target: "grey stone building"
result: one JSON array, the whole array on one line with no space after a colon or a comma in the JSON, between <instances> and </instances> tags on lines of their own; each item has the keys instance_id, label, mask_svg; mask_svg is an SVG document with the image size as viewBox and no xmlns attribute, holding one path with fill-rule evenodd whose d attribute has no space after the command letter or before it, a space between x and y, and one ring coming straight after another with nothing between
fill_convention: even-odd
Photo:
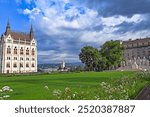
<instances>
[{"instance_id":1,"label":"grey stone building","mask_svg":"<svg viewBox=\"0 0 150 117\"><path fill-rule=\"evenodd\" d=\"M123 41L122 43L125 48L124 53L124 61L122 61L121 65L121 69L128 69L126 70L134 69L132 70L140 69L138 70L146 69L150 69L150 63L149 65L150 57L150 38L142 38L144 39L139 39L133 40L129 39L128 41Z\"/></svg>"}]
</instances>

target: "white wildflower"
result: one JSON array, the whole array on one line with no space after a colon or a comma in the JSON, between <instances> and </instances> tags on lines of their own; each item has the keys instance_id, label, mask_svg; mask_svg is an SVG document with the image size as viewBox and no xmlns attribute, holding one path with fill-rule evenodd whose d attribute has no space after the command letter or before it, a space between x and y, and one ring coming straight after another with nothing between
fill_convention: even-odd
<instances>
[{"instance_id":1,"label":"white wildflower","mask_svg":"<svg viewBox=\"0 0 150 117\"><path fill-rule=\"evenodd\" d=\"M126 90L124 88L123 93L126 93Z\"/></svg>"},{"instance_id":2,"label":"white wildflower","mask_svg":"<svg viewBox=\"0 0 150 117\"><path fill-rule=\"evenodd\" d=\"M53 92L54 97L55 96L59 96L61 93L62 92L58 89L55 89Z\"/></svg>"},{"instance_id":3,"label":"white wildflower","mask_svg":"<svg viewBox=\"0 0 150 117\"><path fill-rule=\"evenodd\" d=\"M0 90L0 93L4 92L2 91L4 90Z\"/></svg>"},{"instance_id":4,"label":"white wildflower","mask_svg":"<svg viewBox=\"0 0 150 117\"><path fill-rule=\"evenodd\" d=\"M71 99L71 97L69 96L67 96L67 99Z\"/></svg>"},{"instance_id":5,"label":"white wildflower","mask_svg":"<svg viewBox=\"0 0 150 117\"><path fill-rule=\"evenodd\" d=\"M65 89L65 93L67 93L71 91L70 88L66 87Z\"/></svg>"},{"instance_id":6,"label":"white wildflower","mask_svg":"<svg viewBox=\"0 0 150 117\"><path fill-rule=\"evenodd\" d=\"M13 92L13 89L8 90L11 92Z\"/></svg>"},{"instance_id":7,"label":"white wildflower","mask_svg":"<svg viewBox=\"0 0 150 117\"><path fill-rule=\"evenodd\" d=\"M111 95L110 94L109 99L112 99L114 97Z\"/></svg>"},{"instance_id":8,"label":"white wildflower","mask_svg":"<svg viewBox=\"0 0 150 117\"><path fill-rule=\"evenodd\" d=\"M76 94L73 94L73 98L77 97L76 96Z\"/></svg>"},{"instance_id":9,"label":"white wildflower","mask_svg":"<svg viewBox=\"0 0 150 117\"><path fill-rule=\"evenodd\" d=\"M45 89L48 90L49 90L49 87L48 86L44 86Z\"/></svg>"},{"instance_id":10,"label":"white wildflower","mask_svg":"<svg viewBox=\"0 0 150 117\"><path fill-rule=\"evenodd\" d=\"M102 87L106 85L106 83L105 82L101 82L100 85L101 87L102 85Z\"/></svg>"},{"instance_id":11,"label":"white wildflower","mask_svg":"<svg viewBox=\"0 0 150 117\"><path fill-rule=\"evenodd\" d=\"M10 87L9 86L5 86L1 89L4 91L9 91L10 89Z\"/></svg>"},{"instance_id":12,"label":"white wildflower","mask_svg":"<svg viewBox=\"0 0 150 117\"><path fill-rule=\"evenodd\" d=\"M7 95L3 96L3 98L9 98L10 96L11 95Z\"/></svg>"},{"instance_id":13,"label":"white wildflower","mask_svg":"<svg viewBox=\"0 0 150 117\"><path fill-rule=\"evenodd\" d=\"M100 100L100 97L98 96L94 96L94 97L96 100Z\"/></svg>"}]
</instances>

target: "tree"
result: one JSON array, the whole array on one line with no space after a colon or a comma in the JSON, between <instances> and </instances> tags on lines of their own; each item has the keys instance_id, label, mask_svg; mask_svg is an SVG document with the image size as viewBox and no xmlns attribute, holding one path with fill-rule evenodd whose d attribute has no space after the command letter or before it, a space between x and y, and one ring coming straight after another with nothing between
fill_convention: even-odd
<instances>
[{"instance_id":1,"label":"tree","mask_svg":"<svg viewBox=\"0 0 150 117\"><path fill-rule=\"evenodd\" d=\"M93 71L94 70L95 71L99 61L99 51L95 48L91 46L86 46L82 48L80 54L79 53L79 58L82 62L83 63L84 63L87 70L89 71Z\"/></svg>"},{"instance_id":2,"label":"tree","mask_svg":"<svg viewBox=\"0 0 150 117\"><path fill-rule=\"evenodd\" d=\"M123 59L123 45L119 42L121 41L114 41L110 40L112 41L107 41L107 42L103 44L100 50L100 53L102 57L102 62L105 63L104 68L105 69L109 69L113 66L119 66L121 62Z\"/></svg>"}]
</instances>

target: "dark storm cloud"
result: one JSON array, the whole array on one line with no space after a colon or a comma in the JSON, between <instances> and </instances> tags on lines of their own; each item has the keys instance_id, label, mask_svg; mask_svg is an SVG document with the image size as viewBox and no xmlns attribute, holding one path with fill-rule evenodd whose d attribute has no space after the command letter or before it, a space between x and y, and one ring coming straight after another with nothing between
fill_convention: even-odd
<instances>
[{"instance_id":1,"label":"dark storm cloud","mask_svg":"<svg viewBox=\"0 0 150 117\"><path fill-rule=\"evenodd\" d=\"M149 23L150 18L150 14L148 14L144 17L146 17L145 20L142 21L138 23L132 23L124 22L116 26L116 27L120 28L116 31L114 32L116 33L122 34L130 31L132 32L135 32L145 30L149 30L150 28L150 21Z\"/></svg>"},{"instance_id":2,"label":"dark storm cloud","mask_svg":"<svg viewBox=\"0 0 150 117\"><path fill-rule=\"evenodd\" d=\"M86 5L85 4L90 8L97 10L99 13L101 15L105 17L116 15L120 15L129 16L129 17L133 15L133 14L137 14L150 13L150 0L82 0L82 1L82 5ZM81 1L81 0L76 0L80 3Z\"/></svg>"},{"instance_id":3,"label":"dark storm cloud","mask_svg":"<svg viewBox=\"0 0 150 117\"><path fill-rule=\"evenodd\" d=\"M58 35L48 36L44 34L40 33L38 33L40 34L36 33L36 37L38 41L38 48L42 51L52 50L56 50L61 52L64 51L68 51L72 50L72 51L76 52L77 49L78 51L79 46L81 46L80 42L79 44L78 36L74 37L70 38L72 37L63 37L62 35Z\"/></svg>"}]
</instances>

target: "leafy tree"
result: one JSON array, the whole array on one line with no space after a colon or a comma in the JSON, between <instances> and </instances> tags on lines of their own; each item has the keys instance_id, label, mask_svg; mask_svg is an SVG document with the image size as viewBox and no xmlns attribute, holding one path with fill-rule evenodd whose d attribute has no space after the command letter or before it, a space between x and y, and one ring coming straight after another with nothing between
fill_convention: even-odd
<instances>
[{"instance_id":1,"label":"leafy tree","mask_svg":"<svg viewBox=\"0 0 150 117\"><path fill-rule=\"evenodd\" d=\"M79 57L82 62L83 63L84 63L87 70L90 71L94 70L95 71L99 61L99 53L98 49L95 48L91 46L86 46L82 48L80 53L79 56Z\"/></svg>"},{"instance_id":2,"label":"leafy tree","mask_svg":"<svg viewBox=\"0 0 150 117\"><path fill-rule=\"evenodd\" d=\"M121 61L123 60L123 45L119 42L121 41L116 41L110 40L112 41L107 41L107 42L103 44L100 50L100 55L102 56L102 60L103 66L104 68L102 69L109 69L113 66L119 66Z\"/></svg>"}]
</instances>

